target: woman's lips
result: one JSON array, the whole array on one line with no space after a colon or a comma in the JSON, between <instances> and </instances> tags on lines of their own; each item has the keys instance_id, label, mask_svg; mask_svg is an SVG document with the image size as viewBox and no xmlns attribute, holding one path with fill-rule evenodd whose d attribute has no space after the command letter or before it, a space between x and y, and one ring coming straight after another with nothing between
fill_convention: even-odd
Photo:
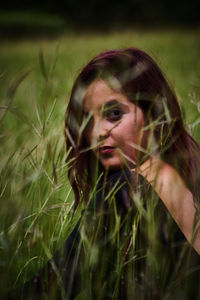
<instances>
[{"instance_id":1,"label":"woman's lips","mask_svg":"<svg viewBox=\"0 0 200 300\"><path fill-rule=\"evenodd\" d=\"M108 146L103 146L105 147L101 147L99 150L100 154L103 155L107 155L112 153L114 149L114 147Z\"/></svg>"}]
</instances>

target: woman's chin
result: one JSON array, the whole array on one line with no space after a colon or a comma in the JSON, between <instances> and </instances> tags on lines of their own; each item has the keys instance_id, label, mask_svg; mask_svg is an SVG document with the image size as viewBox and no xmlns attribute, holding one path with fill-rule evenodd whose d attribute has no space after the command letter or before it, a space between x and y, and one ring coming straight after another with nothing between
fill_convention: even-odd
<instances>
[{"instance_id":1,"label":"woman's chin","mask_svg":"<svg viewBox=\"0 0 200 300\"><path fill-rule=\"evenodd\" d=\"M127 163L127 162L119 160L112 159L108 160L103 159L102 161L101 159L101 163L106 170L118 170L122 169L126 167L129 167Z\"/></svg>"}]
</instances>

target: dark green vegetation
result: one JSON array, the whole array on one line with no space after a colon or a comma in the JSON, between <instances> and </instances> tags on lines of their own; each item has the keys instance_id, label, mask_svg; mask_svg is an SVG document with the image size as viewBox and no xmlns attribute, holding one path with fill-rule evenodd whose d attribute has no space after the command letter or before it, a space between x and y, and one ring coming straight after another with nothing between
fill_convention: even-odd
<instances>
[{"instance_id":1,"label":"dark green vegetation","mask_svg":"<svg viewBox=\"0 0 200 300\"><path fill-rule=\"evenodd\" d=\"M14 41L10 40L1 42L0 55L0 162L0 201L1 205L0 216L0 251L1 255L0 272L5 275L1 280L0 290L22 283L32 276L51 257L54 252L64 241L73 227L75 221L71 222L73 195L67 180L67 170L69 166L65 162L66 156L63 133L64 129L64 115L71 88L76 75L84 64L97 53L107 49L134 46L144 49L154 57L164 71L177 92L183 111L186 125L200 143L200 62L199 58L200 48L200 31L196 30L154 31L133 30L100 34L88 34L61 36L57 39L45 40L26 40Z\"/></svg>"},{"instance_id":2,"label":"dark green vegetation","mask_svg":"<svg viewBox=\"0 0 200 300\"><path fill-rule=\"evenodd\" d=\"M88 28L103 29L113 28L114 25L128 25L139 24L143 26L147 24L158 26L158 24L167 25L180 25L195 26L200 24L199 12L200 8L200 4L198 0L193 0L191 3L186 0L178 0L174 1L170 0L165 0L161 1L157 0L153 0L150 2L146 0L127 0L123 1L109 0L111 1L101 0L91 1L87 0L83 1L79 0L43 0L42 2L38 0L21 0L20 2L15 0L8 0L1 3L1 9L9 13L17 14L18 11L42 13L50 13L65 21L65 25L67 24L73 27L80 28ZM52 23L57 26L56 17L53 18ZM33 24L41 21L39 14L38 17L38 21L34 20ZM20 23L23 22L23 17L20 19ZM28 25L26 19L24 24ZM31 25L31 19L29 23Z\"/></svg>"}]
</instances>

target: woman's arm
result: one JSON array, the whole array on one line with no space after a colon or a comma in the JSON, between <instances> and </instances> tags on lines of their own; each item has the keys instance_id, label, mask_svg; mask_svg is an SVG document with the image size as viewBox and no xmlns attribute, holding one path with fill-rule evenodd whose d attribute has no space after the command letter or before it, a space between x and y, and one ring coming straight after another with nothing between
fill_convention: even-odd
<instances>
[{"instance_id":1,"label":"woman's arm","mask_svg":"<svg viewBox=\"0 0 200 300\"><path fill-rule=\"evenodd\" d=\"M187 240L191 243L195 250L200 254L200 229L199 227L194 235L194 223L196 211L191 191L188 189L183 180L176 170L171 166L159 158L155 156L146 161L140 166L138 171L153 187L165 205L179 227L185 236Z\"/></svg>"}]
</instances>

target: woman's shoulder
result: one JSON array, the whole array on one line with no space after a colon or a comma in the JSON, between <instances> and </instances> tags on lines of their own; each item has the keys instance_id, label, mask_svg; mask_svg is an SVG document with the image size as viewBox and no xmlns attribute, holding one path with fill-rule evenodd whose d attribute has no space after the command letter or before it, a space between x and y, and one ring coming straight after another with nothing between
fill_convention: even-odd
<instances>
[{"instance_id":1,"label":"woman's shoulder","mask_svg":"<svg viewBox=\"0 0 200 300\"><path fill-rule=\"evenodd\" d=\"M194 247L197 252L200 252L200 236L199 229L195 228L195 217L198 211L196 209L192 192L190 191L185 182L175 168L162 160L159 157L155 156L150 159L146 160L139 168L139 172L151 185L155 190L158 195L173 218L183 233L186 238ZM194 236L195 229L196 231Z\"/></svg>"}]
</instances>

